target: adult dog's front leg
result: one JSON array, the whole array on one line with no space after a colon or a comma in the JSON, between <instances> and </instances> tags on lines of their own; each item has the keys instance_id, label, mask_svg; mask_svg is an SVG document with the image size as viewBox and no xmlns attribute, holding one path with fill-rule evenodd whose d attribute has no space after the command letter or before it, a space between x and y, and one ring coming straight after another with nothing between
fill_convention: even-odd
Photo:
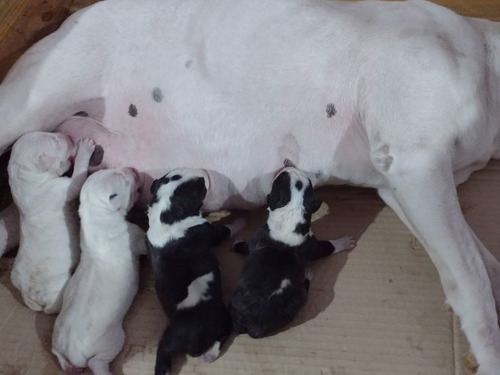
<instances>
[{"instance_id":1,"label":"adult dog's front leg","mask_svg":"<svg viewBox=\"0 0 500 375\"><path fill-rule=\"evenodd\" d=\"M381 189L381 197L399 214L426 249L439 272L447 300L461 320L462 327L471 345L472 350L480 365L479 373L483 375L494 375L500 373L500 332L492 287L488 274L487 265L483 257L488 251L476 237L466 222L461 211L454 183L451 162L445 154L431 154L428 149L426 153L405 158L392 155L393 161L391 168L383 172L387 180L388 186Z\"/></svg>"}]
</instances>

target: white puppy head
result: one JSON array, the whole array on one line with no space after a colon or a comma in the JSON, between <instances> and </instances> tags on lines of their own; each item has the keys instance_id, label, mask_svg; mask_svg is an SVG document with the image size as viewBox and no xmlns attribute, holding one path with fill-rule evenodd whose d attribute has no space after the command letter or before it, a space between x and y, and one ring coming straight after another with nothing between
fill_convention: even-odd
<instances>
[{"instance_id":1,"label":"white puppy head","mask_svg":"<svg viewBox=\"0 0 500 375\"><path fill-rule=\"evenodd\" d=\"M318 210L322 203L322 201L316 198L313 191L312 184L306 173L294 167L286 167L280 171L273 181L271 192L267 197L268 209L270 212L267 224L269 228L271 237L292 246L298 245L304 240L304 236L308 234L310 230L311 218L312 214Z\"/></svg>"},{"instance_id":2,"label":"white puppy head","mask_svg":"<svg viewBox=\"0 0 500 375\"><path fill-rule=\"evenodd\" d=\"M179 168L171 171L159 179L155 180L151 187L152 198L148 212L148 217L153 218L160 217L160 222L169 225L193 216L199 216L202 205L208 191L210 183L207 173L201 169Z\"/></svg>"},{"instance_id":3,"label":"white puppy head","mask_svg":"<svg viewBox=\"0 0 500 375\"><path fill-rule=\"evenodd\" d=\"M31 132L25 134L19 138L13 146L9 164L9 173L14 173L15 169L36 174L43 173L47 173L51 174L55 177L61 176L69 170L76 153L76 148L71 139L66 135L59 133L37 132Z\"/></svg>"},{"instance_id":4,"label":"white puppy head","mask_svg":"<svg viewBox=\"0 0 500 375\"><path fill-rule=\"evenodd\" d=\"M136 201L138 196L138 192L142 184L140 177L136 170L132 168L122 168L118 169L106 169L98 171L88 177L82 188L80 195L80 215L82 219L88 215L89 219L96 217L101 214L105 215L117 211L124 217Z\"/></svg>"}]
</instances>

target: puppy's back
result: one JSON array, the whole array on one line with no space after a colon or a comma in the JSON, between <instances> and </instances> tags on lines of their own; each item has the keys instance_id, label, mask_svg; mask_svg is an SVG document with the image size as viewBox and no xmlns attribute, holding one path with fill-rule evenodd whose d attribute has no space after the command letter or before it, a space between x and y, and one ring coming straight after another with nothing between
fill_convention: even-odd
<instances>
[{"instance_id":1,"label":"puppy's back","mask_svg":"<svg viewBox=\"0 0 500 375\"><path fill-rule=\"evenodd\" d=\"M250 254L241 272L237 290L231 300L229 308L233 327L238 333L248 333L251 337L260 338L276 332L291 322L298 311L305 303L307 295L307 290L305 286L305 276L302 261L296 253L290 250L281 250L271 247L266 247Z\"/></svg>"}]
</instances>

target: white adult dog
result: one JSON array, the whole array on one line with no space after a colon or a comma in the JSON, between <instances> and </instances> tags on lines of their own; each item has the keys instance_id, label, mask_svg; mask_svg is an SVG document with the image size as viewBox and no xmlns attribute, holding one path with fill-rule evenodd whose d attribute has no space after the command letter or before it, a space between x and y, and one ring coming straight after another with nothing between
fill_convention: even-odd
<instances>
[{"instance_id":1,"label":"white adult dog","mask_svg":"<svg viewBox=\"0 0 500 375\"><path fill-rule=\"evenodd\" d=\"M131 167L117 170L102 170L94 173L86 181L81 191L79 212L81 219L81 260L65 291L62 309L55 322L52 345L52 351L56 355L63 370L68 373L76 371L80 368L90 367L95 375L109 374L109 364L121 350L125 337L122 322L138 289L139 275L137 255L146 253L144 231L137 226L126 221L125 216L136 200L141 181L137 173Z\"/></svg>"},{"instance_id":2,"label":"white adult dog","mask_svg":"<svg viewBox=\"0 0 500 375\"><path fill-rule=\"evenodd\" d=\"M315 186L341 182L374 187L424 245L439 272L448 301L459 316L483 375L500 374L500 334L496 304L500 290L491 283L500 276L500 266L476 237L462 215L455 188L492 157L500 158L500 24L462 17L445 8L425 1L389 2L350 2L309 0L107 0L74 14L60 29L36 45L19 60L0 87L0 150L5 150L17 137L29 130L51 130L63 123L58 129L77 138L89 136L106 149L103 164L112 167L131 165L155 178L180 165L207 170L212 186L204 205L207 210L225 207L250 207L263 204L273 177L286 157L309 174ZM74 112L85 111L89 118L66 121Z\"/></svg>"},{"instance_id":3,"label":"white adult dog","mask_svg":"<svg viewBox=\"0 0 500 375\"><path fill-rule=\"evenodd\" d=\"M75 146L69 137L62 134L39 132L32 132L24 135L14 144L8 167L9 181L14 201L20 211L21 234L19 250L11 274L12 283L21 293L25 304L34 311L42 311L48 314L56 313L60 310L64 288L78 262L79 254L79 229L76 199L87 176L90 158L95 148L93 140L85 138ZM71 177L62 176L71 168L74 158L74 169Z\"/></svg>"}]
</instances>

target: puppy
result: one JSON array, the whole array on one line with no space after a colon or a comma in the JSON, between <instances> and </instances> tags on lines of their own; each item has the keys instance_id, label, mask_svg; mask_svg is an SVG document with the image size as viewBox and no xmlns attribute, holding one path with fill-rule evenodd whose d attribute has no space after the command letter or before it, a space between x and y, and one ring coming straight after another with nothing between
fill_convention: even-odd
<instances>
[{"instance_id":1,"label":"puppy","mask_svg":"<svg viewBox=\"0 0 500 375\"><path fill-rule=\"evenodd\" d=\"M310 271L305 272L304 261L322 258L334 253L353 248L356 243L348 236L331 241L320 241L315 238L310 229L312 214L318 210L322 202L314 197L311 181L303 172L293 167L286 167L274 179L271 192L267 197L269 216L266 224L262 226L248 243L240 242L234 245L234 251L249 255L239 277L237 289L231 299L229 309L234 330L240 333L247 333L254 338L260 338L277 332L291 322L301 307L305 304L312 275Z\"/></svg>"},{"instance_id":2,"label":"puppy","mask_svg":"<svg viewBox=\"0 0 500 375\"><path fill-rule=\"evenodd\" d=\"M112 170L102 170L91 175L85 183L80 194L81 242L81 261L66 287L61 311L55 322L52 344L52 352L56 355L63 370L68 374L89 366L95 375L109 374L109 364L121 350L125 337L122 321L138 289L139 276L138 265L138 254L145 254L145 234L139 227L126 221L125 216L136 200L139 188L142 184L140 176L131 168Z\"/></svg>"},{"instance_id":3,"label":"puppy","mask_svg":"<svg viewBox=\"0 0 500 375\"><path fill-rule=\"evenodd\" d=\"M154 273L157 295L169 319L169 324L159 343L156 360L155 375L162 375L170 372L172 361L171 357L177 353L186 353L205 362L211 362L219 356L221 346L231 331L230 315L222 301L221 286L221 277L218 262L210 249L230 236L231 229L225 226L208 223L201 215L200 211L209 186L208 176L203 171L195 169L177 169L154 181L151 187L153 197L148 211L149 225L146 242Z\"/></svg>"},{"instance_id":4,"label":"puppy","mask_svg":"<svg viewBox=\"0 0 500 375\"><path fill-rule=\"evenodd\" d=\"M21 293L25 304L33 310L48 313L57 313L60 309L63 290L77 263L79 255L78 241L78 219L76 199L87 176L90 158L95 148L94 140L86 138L78 142L76 147L68 136L55 133L34 132L23 135L14 145L8 166L9 181L14 201L20 211L20 247L11 274L11 282ZM75 166L71 177L62 176L71 169L73 159Z\"/></svg>"}]
</instances>

